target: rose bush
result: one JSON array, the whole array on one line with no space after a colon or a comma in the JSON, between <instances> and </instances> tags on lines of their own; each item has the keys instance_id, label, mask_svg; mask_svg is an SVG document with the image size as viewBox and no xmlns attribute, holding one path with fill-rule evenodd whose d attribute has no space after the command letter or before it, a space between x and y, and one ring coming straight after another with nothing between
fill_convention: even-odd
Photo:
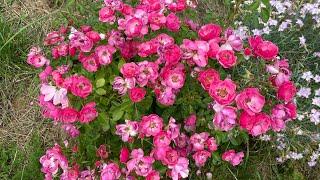
<instances>
[{"instance_id":1,"label":"rose bush","mask_svg":"<svg viewBox=\"0 0 320 180\"><path fill-rule=\"evenodd\" d=\"M180 14L195 6L189 1L182 0L174 1L163 1L141 0L135 7L118 0L105 0L104 5L99 12L99 20L103 25L103 29L95 29L95 26L84 25L79 28L67 26L48 34L44 42L49 53L36 46L31 49L26 61L35 68L45 67L39 75L41 82L39 102L44 117L51 119L74 139L74 146L63 148L57 145L47 151L40 161L46 180L58 176L62 179L91 179L95 178L108 179L134 179L140 176L149 179L159 179L164 176L176 179L189 177L195 168L209 170L213 167L228 163L234 166L240 165L245 155L245 144L259 136L284 130L287 123L296 118L296 106L293 100L297 90L291 79L291 73L288 62L280 57L277 45L258 36L250 36L247 40L231 28L210 23L200 27L190 19L183 20ZM257 78L251 78L249 72L253 69L258 69ZM50 51L53 61L49 60Z\"/></svg>"}]
</instances>

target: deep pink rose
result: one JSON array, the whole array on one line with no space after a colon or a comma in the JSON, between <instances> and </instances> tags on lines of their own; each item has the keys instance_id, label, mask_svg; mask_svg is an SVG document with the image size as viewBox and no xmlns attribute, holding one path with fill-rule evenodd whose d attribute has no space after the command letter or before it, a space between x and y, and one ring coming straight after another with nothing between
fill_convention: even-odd
<instances>
[{"instance_id":1,"label":"deep pink rose","mask_svg":"<svg viewBox=\"0 0 320 180\"><path fill-rule=\"evenodd\" d=\"M211 68L208 69L200 72L198 76L198 82L199 80L202 86L205 90L209 90L211 84L216 83L220 81L220 77L219 72L218 72L215 70Z\"/></svg>"},{"instance_id":2,"label":"deep pink rose","mask_svg":"<svg viewBox=\"0 0 320 180\"><path fill-rule=\"evenodd\" d=\"M125 78L130 78L134 77L138 74L139 70L139 67L133 62L129 63L127 63L123 64L123 65L120 70L120 71Z\"/></svg>"},{"instance_id":3,"label":"deep pink rose","mask_svg":"<svg viewBox=\"0 0 320 180\"><path fill-rule=\"evenodd\" d=\"M120 152L120 162L122 163L126 163L128 161L130 154L129 149L125 147L123 147Z\"/></svg>"},{"instance_id":4,"label":"deep pink rose","mask_svg":"<svg viewBox=\"0 0 320 180\"><path fill-rule=\"evenodd\" d=\"M109 163L111 164L105 165L104 166L101 172L101 180L115 180L120 178L121 174L120 169L118 165L114 163Z\"/></svg>"},{"instance_id":5,"label":"deep pink rose","mask_svg":"<svg viewBox=\"0 0 320 180\"><path fill-rule=\"evenodd\" d=\"M216 57L219 63L225 68L230 68L236 65L237 61L237 56L235 56L235 54L233 50L222 50L217 53Z\"/></svg>"},{"instance_id":6,"label":"deep pink rose","mask_svg":"<svg viewBox=\"0 0 320 180\"><path fill-rule=\"evenodd\" d=\"M182 52L179 47L178 45L174 44L172 45L166 46L163 53L163 58L165 59L166 63L166 65L174 65L178 63L179 63L182 53Z\"/></svg>"},{"instance_id":7,"label":"deep pink rose","mask_svg":"<svg viewBox=\"0 0 320 180\"><path fill-rule=\"evenodd\" d=\"M104 159L108 158L108 153L106 147L106 145L100 145L98 149L96 151L96 156L102 158L100 159Z\"/></svg>"},{"instance_id":8,"label":"deep pink rose","mask_svg":"<svg viewBox=\"0 0 320 180\"><path fill-rule=\"evenodd\" d=\"M236 96L236 84L230 79L225 79L224 81L220 81L216 83L212 83L210 87L209 92L210 96L217 102L222 105L226 105L231 104Z\"/></svg>"},{"instance_id":9,"label":"deep pink rose","mask_svg":"<svg viewBox=\"0 0 320 180\"><path fill-rule=\"evenodd\" d=\"M82 123L88 123L94 120L98 115L98 113L95 107L96 105L96 103L95 102L91 102L89 103L88 103L83 107L79 113L80 115L79 121Z\"/></svg>"},{"instance_id":10,"label":"deep pink rose","mask_svg":"<svg viewBox=\"0 0 320 180\"><path fill-rule=\"evenodd\" d=\"M269 41L264 41L260 43L259 43L256 48L254 52L260 57L266 60L271 60L275 58L278 54L279 51L277 46L273 43Z\"/></svg>"},{"instance_id":11,"label":"deep pink rose","mask_svg":"<svg viewBox=\"0 0 320 180\"><path fill-rule=\"evenodd\" d=\"M269 129L271 125L271 120L269 116L263 113L259 113L252 116L247 113L248 112L243 111L240 116L240 118L239 123L241 127L245 129L253 136L258 136L262 134L265 134Z\"/></svg>"},{"instance_id":12,"label":"deep pink rose","mask_svg":"<svg viewBox=\"0 0 320 180\"><path fill-rule=\"evenodd\" d=\"M180 29L180 25L181 23L179 19L180 18L176 16L175 13L171 13L167 16L166 23L166 27L171 31L175 32L179 30Z\"/></svg>"},{"instance_id":13,"label":"deep pink rose","mask_svg":"<svg viewBox=\"0 0 320 180\"><path fill-rule=\"evenodd\" d=\"M73 123L77 121L79 116L79 115L78 111L73 108L69 107L63 109L61 109L60 114L60 120L64 123Z\"/></svg>"},{"instance_id":14,"label":"deep pink rose","mask_svg":"<svg viewBox=\"0 0 320 180\"><path fill-rule=\"evenodd\" d=\"M146 94L146 90L143 88L138 88L136 87L129 90L129 97L131 100L132 101L136 103L137 102L139 102L143 100Z\"/></svg>"},{"instance_id":15,"label":"deep pink rose","mask_svg":"<svg viewBox=\"0 0 320 180\"><path fill-rule=\"evenodd\" d=\"M92 85L90 81L90 80L83 76L75 75L73 75L65 80L65 86L70 90L73 95L78 96L82 98L86 98L92 91Z\"/></svg>"},{"instance_id":16,"label":"deep pink rose","mask_svg":"<svg viewBox=\"0 0 320 180\"><path fill-rule=\"evenodd\" d=\"M289 81L284 83L279 87L279 88L277 92L277 96L279 100L282 100L286 102L290 102L294 97L296 95L296 91L297 91L296 87L293 82Z\"/></svg>"},{"instance_id":17,"label":"deep pink rose","mask_svg":"<svg viewBox=\"0 0 320 180\"><path fill-rule=\"evenodd\" d=\"M206 41L208 41L212 39L220 37L220 34L222 30L220 26L215 24L208 24L203 26L202 26L198 32L199 37L203 40Z\"/></svg>"}]
</instances>

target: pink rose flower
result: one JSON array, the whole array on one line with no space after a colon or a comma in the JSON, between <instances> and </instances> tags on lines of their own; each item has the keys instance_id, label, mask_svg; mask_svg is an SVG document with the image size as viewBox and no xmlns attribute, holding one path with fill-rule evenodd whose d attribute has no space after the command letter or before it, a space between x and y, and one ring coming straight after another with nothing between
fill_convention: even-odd
<instances>
[{"instance_id":1,"label":"pink rose flower","mask_svg":"<svg viewBox=\"0 0 320 180\"><path fill-rule=\"evenodd\" d=\"M157 12L153 12L149 14L148 18L150 25L151 29L154 31L158 30L163 26L164 26L166 22L166 18L163 13Z\"/></svg>"},{"instance_id":2,"label":"pink rose flower","mask_svg":"<svg viewBox=\"0 0 320 180\"><path fill-rule=\"evenodd\" d=\"M85 98L91 94L92 90L92 85L90 81L90 80L85 77L81 75L74 75L70 77L69 77L65 80L65 84L64 85L70 90L73 95L83 98Z\"/></svg>"},{"instance_id":3,"label":"pink rose flower","mask_svg":"<svg viewBox=\"0 0 320 180\"><path fill-rule=\"evenodd\" d=\"M128 37L132 38L136 37L140 37L147 34L148 32L148 27L144 25L141 19L134 17L132 17L132 18L126 21L125 28L125 33Z\"/></svg>"},{"instance_id":4,"label":"pink rose flower","mask_svg":"<svg viewBox=\"0 0 320 180\"><path fill-rule=\"evenodd\" d=\"M226 105L231 104L236 96L236 84L230 79L226 79L222 81L219 81L216 85L215 83L211 84L209 91L209 95L216 101L220 104L222 105Z\"/></svg>"},{"instance_id":5,"label":"pink rose flower","mask_svg":"<svg viewBox=\"0 0 320 180\"><path fill-rule=\"evenodd\" d=\"M238 108L241 109L245 110L249 115L253 115L256 113L262 112L261 111L265 103L265 97L261 95L258 89L256 88L246 88L240 93L236 96L236 103Z\"/></svg>"},{"instance_id":6,"label":"pink rose flower","mask_svg":"<svg viewBox=\"0 0 320 180\"><path fill-rule=\"evenodd\" d=\"M101 173L101 180L115 180L120 178L121 174L120 169L118 165L114 163L109 163L111 164L107 164L103 166Z\"/></svg>"},{"instance_id":7,"label":"pink rose flower","mask_svg":"<svg viewBox=\"0 0 320 180\"><path fill-rule=\"evenodd\" d=\"M143 116L140 122L139 126L139 130L142 135L146 135L148 137L152 136L156 136L158 133L162 131L163 125L163 119L157 115L155 114L151 114L147 116Z\"/></svg>"},{"instance_id":8,"label":"pink rose flower","mask_svg":"<svg viewBox=\"0 0 320 180\"><path fill-rule=\"evenodd\" d=\"M208 158L211 157L211 153L207 151L203 150L202 151L198 151L194 154L192 156L195 161L197 167L201 167L204 166Z\"/></svg>"},{"instance_id":9,"label":"pink rose flower","mask_svg":"<svg viewBox=\"0 0 320 180\"><path fill-rule=\"evenodd\" d=\"M71 48L76 47L74 48L78 48L83 52L90 52L94 44L92 40L83 33L81 32L76 31L78 32L74 32L71 37L70 42Z\"/></svg>"},{"instance_id":10,"label":"pink rose flower","mask_svg":"<svg viewBox=\"0 0 320 180\"><path fill-rule=\"evenodd\" d=\"M220 111L216 112L213 119L213 123L215 127L223 131L228 131L232 129L236 124L237 115L236 108L229 106L224 106Z\"/></svg>"},{"instance_id":11,"label":"pink rose flower","mask_svg":"<svg viewBox=\"0 0 320 180\"><path fill-rule=\"evenodd\" d=\"M48 33L45 38L44 43L44 45L48 46L49 45L54 45L59 43L63 41L65 37L62 35L64 34L58 31L53 31L49 33Z\"/></svg>"},{"instance_id":12,"label":"pink rose flower","mask_svg":"<svg viewBox=\"0 0 320 180\"><path fill-rule=\"evenodd\" d=\"M205 146L205 143L209 137L209 134L207 132L203 132L199 134L197 133L193 134L190 138L190 143L192 144L193 150L194 151L199 151L204 150Z\"/></svg>"},{"instance_id":13,"label":"pink rose flower","mask_svg":"<svg viewBox=\"0 0 320 180\"><path fill-rule=\"evenodd\" d=\"M265 134L269 129L271 125L271 120L269 116L263 113L259 113L252 116L250 115L245 111L241 113L239 123L241 127L245 129L253 136L258 136L262 134Z\"/></svg>"},{"instance_id":14,"label":"pink rose flower","mask_svg":"<svg viewBox=\"0 0 320 180\"><path fill-rule=\"evenodd\" d=\"M115 18L116 19L114 10L110 9L112 8L106 7L102 7L104 8L100 9L99 14L99 21L103 22L107 22L111 24L113 24L115 22Z\"/></svg>"},{"instance_id":15,"label":"pink rose flower","mask_svg":"<svg viewBox=\"0 0 320 180\"><path fill-rule=\"evenodd\" d=\"M147 175L146 180L160 180L160 173L158 171L154 170L152 171Z\"/></svg>"},{"instance_id":16,"label":"pink rose flower","mask_svg":"<svg viewBox=\"0 0 320 180\"><path fill-rule=\"evenodd\" d=\"M220 48L219 44L214 40L210 40L209 42L209 46L208 57L214 59L218 58L217 57L218 51L219 53Z\"/></svg>"},{"instance_id":17,"label":"pink rose flower","mask_svg":"<svg viewBox=\"0 0 320 180\"><path fill-rule=\"evenodd\" d=\"M53 58L56 59L60 58L61 57L66 57L69 53L69 44L63 42L63 43L60 44L52 48L51 53Z\"/></svg>"},{"instance_id":18,"label":"pink rose flower","mask_svg":"<svg viewBox=\"0 0 320 180\"><path fill-rule=\"evenodd\" d=\"M278 54L279 51L277 46L271 42L269 41L264 41L260 43L259 43L254 51L258 56L266 60L271 60L275 58Z\"/></svg>"},{"instance_id":19,"label":"pink rose flower","mask_svg":"<svg viewBox=\"0 0 320 180\"><path fill-rule=\"evenodd\" d=\"M220 81L220 74L215 70L211 68L205 70L200 72L198 76L198 82L199 80L202 86L205 90L209 90L209 89L211 85L211 84L216 83Z\"/></svg>"},{"instance_id":20,"label":"pink rose flower","mask_svg":"<svg viewBox=\"0 0 320 180\"><path fill-rule=\"evenodd\" d=\"M120 160L121 163L126 163L128 161L130 153L128 148L124 147L123 147L120 152L120 158L119 156Z\"/></svg>"},{"instance_id":21,"label":"pink rose flower","mask_svg":"<svg viewBox=\"0 0 320 180\"><path fill-rule=\"evenodd\" d=\"M69 107L65 108L60 110L60 118L58 119L64 123L73 123L77 121L79 117L79 115L78 111L73 108Z\"/></svg>"},{"instance_id":22,"label":"pink rose flower","mask_svg":"<svg viewBox=\"0 0 320 180\"><path fill-rule=\"evenodd\" d=\"M98 149L96 151L96 156L102 158L100 159L104 159L108 158L109 155L108 154L106 147L106 145L100 145Z\"/></svg>"},{"instance_id":23,"label":"pink rose flower","mask_svg":"<svg viewBox=\"0 0 320 180\"><path fill-rule=\"evenodd\" d=\"M178 45L174 44L172 45L165 46L164 52L163 53L163 57L166 62L166 65L174 65L178 64L181 58L182 54L182 52Z\"/></svg>"},{"instance_id":24,"label":"pink rose flower","mask_svg":"<svg viewBox=\"0 0 320 180\"><path fill-rule=\"evenodd\" d=\"M158 77L158 68L159 68L157 64L153 62L143 61L138 63L139 69L139 71L137 77L137 81L139 85L143 87L143 86L147 85L147 84L149 81L154 82Z\"/></svg>"},{"instance_id":25,"label":"pink rose flower","mask_svg":"<svg viewBox=\"0 0 320 180\"><path fill-rule=\"evenodd\" d=\"M40 158L40 162L42 166L41 169L42 172L46 174L53 175L55 175L59 170L60 167L63 170L67 170L68 166L68 162L67 158L63 155L61 147L59 145L55 145L55 146L47 150L45 155L44 155Z\"/></svg>"},{"instance_id":26,"label":"pink rose flower","mask_svg":"<svg viewBox=\"0 0 320 180\"><path fill-rule=\"evenodd\" d=\"M138 134L139 126L138 122L135 121L125 120L125 124L120 124L116 125L116 134L121 136L123 142L128 142L130 139Z\"/></svg>"},{"instance_id":27,"label":"pink rose flower","mask_svg":"<svg viewBox=\"0 0 320 180\"><path fill-rule=\"evenodd\" d=\"M176 16L175 13L170 13L166 18L166 27L171 31L175 32L179 31L181 22L180 23L179 17Z\"/></svg>"},{"instance_id":28,"label":"pink rose flower","mask_svg":"<svg viewBox=\"0 0 320 180\"><path fill-rule=\"evenodd\" d=\"M125 78L131 78L136 76L139 70L139 67L133 62L129 63L127 63L123 64L123 65L120 70L120 71Z\"/></svg>"},{"instance_id":29,"label":"pink rose flower","mask_svg":"<svg viewBox=\"0 0 320 180\"><path fill-rule=\"evenodd\" d=\"M188 159L183 157L179 157L178 162L174 165L169 165L168 168L172 170L171 171L170 175L173 180L177 180L181 177L183 178L187 178L189 174L189 168L188 170L189 161Z\"/></svg>"},{"instance_id":30,"label":"pink rose flower","mask_svg":"<svg viewBox=\"0 0 320 180\"><path fill-rule=\"evenodd\" d=\"M237 61L237 55L236 57L233 50L222 50L217 53L216 57L219 63L225 68L230 68L236 65Z\"/></svg>"},{"instance_id":31,"label":"pink rose flower","mask_svg":"<svg viewBox=\"0 0 320 180\"><path fill-rule=\"evenodd\" d=\"M50 61L44 56L41 49L39 48L41 47L32 47L30 50L29 54L27 56L27 63L37 68L39 68L45 65L49 65Z\"/></svg>"},{"instance_id":32,"label":"pink rose flower","mask_svg":"<svg viewBox=\"0 0 320 180\"><path fill-rule=\"evenodd\" d=\"M144 98L146 94L146 90L143 88L139 88L135 87L129 90L129 96L130 100L136 103L142 101Z\"/></svg>"},{"instance_id":33,"label":"pink rose flower","mask_svg":"<svg viewBox=\"0 0 320 180\"><path fill-rule=\"evenodd\" d=\"M93 55L89 55L91 56L86 56L81 58L81 61L84 68L85 69L89 72L96 72L98 70L99 64L95 56Z\"/></svg>"},{"instance_id":34,"label":"pink rose flower","mask_svg":"<svg viewBox=\"0 0 320 180\"><path fill-rule=\"evenodd\" d=\"M160 132L156 135L154 136L153 141L154 146L158 147L162 147L169 146L171 142L171 140L168 134L167 133L162 131L163 132Z\"/></svg>"},{"instance_id":35,"label":"pink rose flower","mask_svg":"<svg viewBox=\"0 0 320 180\"><path fill-rule=\"evenodd\" d=\"M185 80L185 73L183 71L175 70L168 70L163 73L163 77L166 84L168 86L174 89L179 89L183 87Z\"/></svg>"},{"instance_id":36,"label":"pink rose flower","mask_svg":"<svg viewBox=\"0 0 320 180\"><path fill-rule=\"evenodd\" d=\"M80 135L80 131L77 129L75 125L69 124L64 124L63 126L62 124L62 129L64 129L67 134L71 137L74 138L79 136Z\"/></svg>"},{"instance_id":37,"label":"pink rose flower","mask_svg":"<svg viewBox=\"0 0 320 180\"><path fill-rule=\"evenodd\" d=\"M180 45L180 47L183 52L182 60L183 59L190 61L191 65L193 65L195 64L200 67L205 67L208 63L208 58L209 44L205 41L194 41L196 42L186 39L184 39L182 45Z\"/></svg>"},{"instance_id":38,"label":"pink rose flower","mask_svg":"<svg viewBox=\"0 0 320 180\"><path fill-rule=\"evenodd\" d=\"M167 166L172 165L170 166L177 164L179 157L179 155L177 151L170 148L166 151L166 152L162 160L163 164Z\"/></svg>"},{"instance_id":39,"label":"pink rose flower","mask_svg":"<svg viewBox=\"0 0 320 180\"><path fill-rule=\"evenodd\" d=\"M284 83L279 87L279 89L277 91L277 98L280 100L284 100L282 101L288 102L292 101L292 100L296 94L297 90L296 87L293 82L289 81Z\"/></svg>"},{"instance_id":40,"label":"pink rose flower","mask_svg":"<svg viewBox=\"0 0 320 180\"><path fill-rule=\"evenodd\" d=\"M108 65L112 62L112 58L113 54L117 51L116 50L113 46L107 45L100 45L102 46L98 46L95 50L95 56L96 56L99 63L99 64L104 65Z\"/></svg>"},{"instance_id":41,"label":"pink rose flower","mask_svg":"<svg viewBox=\"0 0 320 180\"><path fill-rule=\"evenodd\" d=\"M214 137L210 137L206 140L205 144L206 148L211 152L213 152L217 150L218 148L218 146Z\"/></svg>"},{"instance_id":42,"label":"pink rose flower","mask_svg":"<svg viewBox=\"0 0 320 180\"><path fill-rule=\"evenodd\" d=\"M220 26L215 24L208 24L203 26L202 26L198 32L199 37L203 40L206 41L208 41L212 39L220 37L220 34L222 30Z\"/></svg>"},{"instance_id":43,"label":"pink rose flower","mask_svg":"<svg viewBox=\"0 0 320 180\"><path fill-rule=\"evenodd\" d=\"M197 118L195 114L193 114L191 115L184 120L184 129L188 132L193 132L195 130L196 126L196 124Z\"/></svg>"},{"instance_id":44,"label":"pink rose flower","mask_svg":"<svg viewBox=\"0 0 320 180\"><path fill-rule=\"evenodd\" d=\"M241 152L236 153L235 150L229 150L225 152L224 152L222 156L222 160L226 161L230 163L234 166L236 166L240 164L241 163L244 156L244 154L245 153Z\"/></svg>"},{"instance_id":45,"label":"pink rose flower","mask_svg":"<svg viewBox=\"0 0 320 180\"><path fill-rule=\"evenodd\" d=\"M96 109L96 103L94 102L89 102L91 103L87 103L84 107L83 106L79 113L79 121L82 123L88 123L94 120L98 115L98 113Z\"/></svg>"},{"instance_id":46,"label":"pink rose flower","mask_svg":"<svg viewBox=\"0 0 320 180\"><path fill-rule=\"evenodd\" d=\"M131 89L135 87L136 82L135 78L128 78L124 79L121 77L117 76L117 78L116 76L112 85L114 90L118 91L119 94L122 95L126 94L129 88L130 89Z\"/></svg>"},{"instance_id":47,"label":"pink rose flower","mask_svg":"<svg viewBox=\"0 0 320 180\"><path fill-rule=\"evenodd\" d=\"M99 33L95 31L91 31L93 30L90 31L85 33L86 36L90 39L91 39L94 44L100 41L101 39L101 37Z\"/></svg>"}]
</instances>

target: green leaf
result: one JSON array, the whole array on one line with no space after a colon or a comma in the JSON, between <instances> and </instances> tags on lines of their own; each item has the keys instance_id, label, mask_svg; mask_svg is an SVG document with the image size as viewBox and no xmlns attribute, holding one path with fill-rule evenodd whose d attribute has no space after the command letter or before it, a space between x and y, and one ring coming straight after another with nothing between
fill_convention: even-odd
<instances>
[{"instance_id":1,"label":"green leaf","mask_svg":"<svg viewBox=\"0 0 320 180\"><path fill-rule=\"evenodd\" d=\"M104 86L105 84L105 79L103 78L99 78L101 79L97 79L96 82L96 87L99 88Z\"/></svg>"},{"instance_id":2,"label":"green leaf","mask_svg":"<svg viewBox=\"0 0 320 180\"><path fill-rule=\"evenodd\" d=\"M98 88L96 91L97 94L102 96L106 94L106 90L102 88Z\"/></svg>"},{"instance_id":3,"label":"green leaf","mask_svg":"<svg viewBox=\"0 0 320 180\"><path fill-rule=\"evenodd\" d=\"M249 6L249 10L253 10L251 11L257 10L261 3L260 0L256 0Z\"/></svg>"},{"instance_id":4,"label":"green leaf","mask_svg":"<svg viewBox=\"0 0 320 180\"><path fill-rule=\"evenodd\" d=\"M262 0L262 2L266 7L270 7L270 0Z\"/></svg>"},{"instance_id":5,"label":"green leaf","mask_svg":"<svg viewBox=\"0 0 320 180\"><path fill-rule=\"evenodd\" d=\"M220 154L216 151L217 152L212 153L212 164L214 165L218 165L219 163L220 161L221 163L221 158Z\"/></svg>"},{"instance_id":6,"label":"green leaf","mask_svg":"<svg viewBox=\"0 0 320 180\"><path fill-rule=\"evenodd\" d=\"M126 61L123 59L125 58L120 58L118 65L118 69L120 70L124 63L125 65Z\"/></svg>"},{"instance_id":7,"label":"green leaf","mask_svg":"<svg viewBox=\"0 0 320 180\"><path fill-rule=\"evenodd\" d=\"M119 108L120 109L115 109L117 110L113 111L112 116L112 121L115 121L113 122L120 120L122 117L124 113L124 111Z\"/></svg>"},{"instance_id":8,"label":"green leaf","mask_svg":"<svg viewBox=\"0 0 320 180\"><path fill-rule=\"evenodd\" d=\"M270 15L270 9L268 8L262 8L261 11L261 17L264 23L265 21L265 23L268 22Z\"/></svg>"}]
</instances>

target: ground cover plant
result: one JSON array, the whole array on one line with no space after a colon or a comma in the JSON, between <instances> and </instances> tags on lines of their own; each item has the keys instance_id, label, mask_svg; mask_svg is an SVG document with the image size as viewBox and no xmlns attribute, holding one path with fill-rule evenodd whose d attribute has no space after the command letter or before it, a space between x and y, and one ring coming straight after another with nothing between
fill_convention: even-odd
<instances>
[{"instance_id":1,"label":"ground cover plant","mask_svg":"<svg viewBox=\"0 0 320 180\"><path fill-rule=\"evenodd\" d=\"M319 2L307 3L294 3L287 1L249 1L223 2L228 15L219 17L210 7L211 2L181 1L107 1L93 2L89 12L94 14L84 16L84 21L57 24L55 30L48 33L41 44L34 44L29 51L25 51L28 64L36 68L29 71L39 75L39 103L43 117L51 119L54 129L60 129L69 136L60 138L44 148L35 146L43 154L35 153L33 159L39 159L32 168L39 168L46 179L58 178L63 179L119 179L123 178L132 179L140 178L153 179L171 178L176 179L184 178L215 179L245 178L266 179L294 177L298 179L318 177L319 137L319 72L318 68L319 52L319 37L315 34L319 24ZM4 168L11 156L9 150L4 152ZM207 13L206 17L200 18L195 15L194 10ZM41 179L41 172L33 172ZM296 160L300 161L302 165L295 165ZM7 40L2 47L7 47Z\"/></svg>"}]
</instances>

